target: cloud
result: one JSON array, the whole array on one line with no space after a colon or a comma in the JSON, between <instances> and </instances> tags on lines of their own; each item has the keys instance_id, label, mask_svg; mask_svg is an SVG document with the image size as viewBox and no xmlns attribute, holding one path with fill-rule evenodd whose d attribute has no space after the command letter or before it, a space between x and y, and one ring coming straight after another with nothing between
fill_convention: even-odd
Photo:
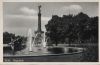
<instances>
[{"instance_id":1,"label":"cloud","mask_svg":"<svg viewBox=\"0 0 100 65\"><path fill-rule=\"evenodd\" d=\"M27 7L22 7L21 9L20 7L20 11L24 14L29 15L36 15L37 13L38 12L34 9L31 9Z\"/></svg>"},{"instance_id":2,"label":"cloud","mask_svg":"<svg viewBox=\"0 0 100 65\"><path fill-rule=\"evenodd\" d=\"M70 5L69 8L71 9L78 10L82 10L82 7L79 5Z\"/></svg>"},{"instance_id":3,"label":"cloud","mask_svg":"<svg viewBox=\"0 0 100 65\"><path fill-rule=\"evenodd\" d=\"M30 15L31 16L23 15L12 15L8 14L7 16L6 14L6 18L11 18L16 19L16 18L20 19L24 19L33 20L38 20L38 15L32 15L34 16ZM50 17L46 17L42 16L41 19L43 21L47 21L51 18Z\"/></svg>"},{"instance_id":4,"label":"cloud","mask_svg":"<svg viewBox=\"0 0 100 65\"><path fill-rule=\"evenodd\" d=\"M14 18L18 17L17 18L29 19L33 19L38 20L38 18L37 11L34 9L32 9L27 7L23 7L18 10L20 11L25 15L9 15L10 17ZM43 21L47 21L51 18L49 17L45 17L43 16L41 17Z\"/></svg>"},{"instance_id":5,"label":"cloud","mask_svg":"<svg viewBox=\"0 0 100 65\"><path fill-rule=\"evenodd\" d=\"M32 28L34 30L38 29L37 28L38 20L38 16L34 16L20 15L14 15L8 14L10 15L7 15L3 18L5 18L5 22L4 27L7 27L3 29L7 30L9 28L18 28L18 29L22 28ZM45 30L45 25L49 22L47 21L51 18L50 17L46 17L42 16L41 19L41 25L42 23L41 27L42 25L42 30ZM15 29L16 31L17 29ZM19 32L19 31L18 30L18 32ZM13 29L13 30L14 30L14 29Z\"/></svg>"},{"instance_id":6,"label":"cloud","mask_svg":"<svg viewBox=\"0 0 100 65\"><path fill-rule=\"evenodd\" d=\"M79 5L72 5L68 6L65 6L60 9L64 11L62 12L67 12L67 14L77 14L82 11L83 8Z\"/></svg>"},{"instance_id":7,"label":"cloud","mask_svg":"<svg viewBox=\"0 0 100 65\"><path fill-rule=\"evenodd\" d=\"M15 30L17 35L18 34L19 34L23 35L23 34L22 34L24 30L24 34L25 35L27 33L27 31L26 33L27 28L31 28L36 31L37 29L38 22L38 18L37 11L35 9L31 9L27 7L23 7L19 9L19 12L21 12L21 14L7 14L3 17L6 18L3 20L5 20L4 24L5 22L4 27L4 31L8 31L12 32L16 33L14 32ZM48 22L50 19L50 17L46 17L42 15L41 18L41 25L42 23L41 27L42 25L42 30L45 30L45 26ZM21 33L19 33L19 32L20 32ZM22 30L22 29L23 29L23 30Z\"/></svg>"}]
</instances>

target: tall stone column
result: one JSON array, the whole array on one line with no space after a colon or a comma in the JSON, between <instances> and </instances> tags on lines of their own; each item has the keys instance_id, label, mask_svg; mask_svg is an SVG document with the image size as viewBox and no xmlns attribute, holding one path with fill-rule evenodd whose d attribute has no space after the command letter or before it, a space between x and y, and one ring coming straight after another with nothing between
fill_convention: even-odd
<instances>
[{"instance_id":1,"label":"tall stone column","mask_svg":"<svg viewBox=\"0 0 100 65\"><path fill-rule=\"evenodd\" d=\"M42 5L38 6L39 11L38 16L38 32L41 32L41 9L40 11L41 6Z\"/></svg>"}]
</instances>

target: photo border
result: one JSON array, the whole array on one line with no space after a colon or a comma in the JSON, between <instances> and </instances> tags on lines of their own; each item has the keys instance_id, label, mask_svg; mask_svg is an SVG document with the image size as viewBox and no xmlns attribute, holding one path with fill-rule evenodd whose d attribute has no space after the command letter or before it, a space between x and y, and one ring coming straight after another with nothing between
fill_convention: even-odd
<instances>
[{"instance_id":1,"label":"photo border","mask_svg":"<svg viewBox=\"0 0 100 65\"><path fill-rule=\"evenodd\" d=\"M99 62L3 62L3 2L99 2L99 4L100 4L99 0L0 0L0 49L2 50L0 51L0 65L20 65L20 64L24 64L24 65L32 65L35 64L35 65L51 65L52 64L52 65L67 65L68 64L69 65L70 64L70 65L89 65L90 63L91 65L99 65L100 63L99 62L100 62L100 56L99 56ZM99 10L100 10L100 5L99 5ZM99 25L100 25L100 23L98 21ZM99 20L100 20L100 17L99 17ZM99 51L100 51L100 48L99 48ZM100 40L99 38L98 40ZM99 15L100 15L100 12ZM100 26L99 27L100 28ZM100 35L99 36L100 37ZM100 46L100 45L98 44ZM99 53L100 54L100 52ZM100 29L99 30L100 30ZM100 42L99 42L100 43Z\"/></svg>"}]
</instances>

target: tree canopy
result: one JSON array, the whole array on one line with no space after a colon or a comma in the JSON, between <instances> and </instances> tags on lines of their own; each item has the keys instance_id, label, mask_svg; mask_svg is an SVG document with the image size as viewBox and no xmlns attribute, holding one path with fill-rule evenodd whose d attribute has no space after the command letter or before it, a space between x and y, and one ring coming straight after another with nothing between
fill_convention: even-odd
<instances>
[{"instance_id":1,"label":"tree canopy","mask_svg":"<svg viewBox=\"0 0 100 65\"><path fill-rule=\"evenodd\" d=\"M98 42L98 19L97 15L96 17L90 17L86 14L85 14L82 12L78 13L80 14L74 15L69 15L71 14L67 15L63 15L62 17L56 16L58 15L53 15L52 17L45 26L47 31L46 34L49 39L55 44L57 45L59 42L66 42L66 40L67 38L69 43L72 42L78 41L79 42L86 42L88 40L91 42Z\"/></svg>"}]
</instances>

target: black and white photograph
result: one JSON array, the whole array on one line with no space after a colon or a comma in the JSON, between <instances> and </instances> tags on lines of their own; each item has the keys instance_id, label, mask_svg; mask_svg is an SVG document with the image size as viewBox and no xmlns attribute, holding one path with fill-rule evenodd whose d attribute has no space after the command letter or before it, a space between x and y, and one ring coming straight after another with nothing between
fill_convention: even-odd
<instances>
[{"instance_id":1,"label":"black and white photograph","mask_svg":"<svg viewBox=\"0 0 100 65\"><path fill-rule=\"evenodd\" d=\"M98 42L99 34L99 19L99 2L3 2L3 62L99 62L99 40Z\"/></svg>"}]
</instances>

